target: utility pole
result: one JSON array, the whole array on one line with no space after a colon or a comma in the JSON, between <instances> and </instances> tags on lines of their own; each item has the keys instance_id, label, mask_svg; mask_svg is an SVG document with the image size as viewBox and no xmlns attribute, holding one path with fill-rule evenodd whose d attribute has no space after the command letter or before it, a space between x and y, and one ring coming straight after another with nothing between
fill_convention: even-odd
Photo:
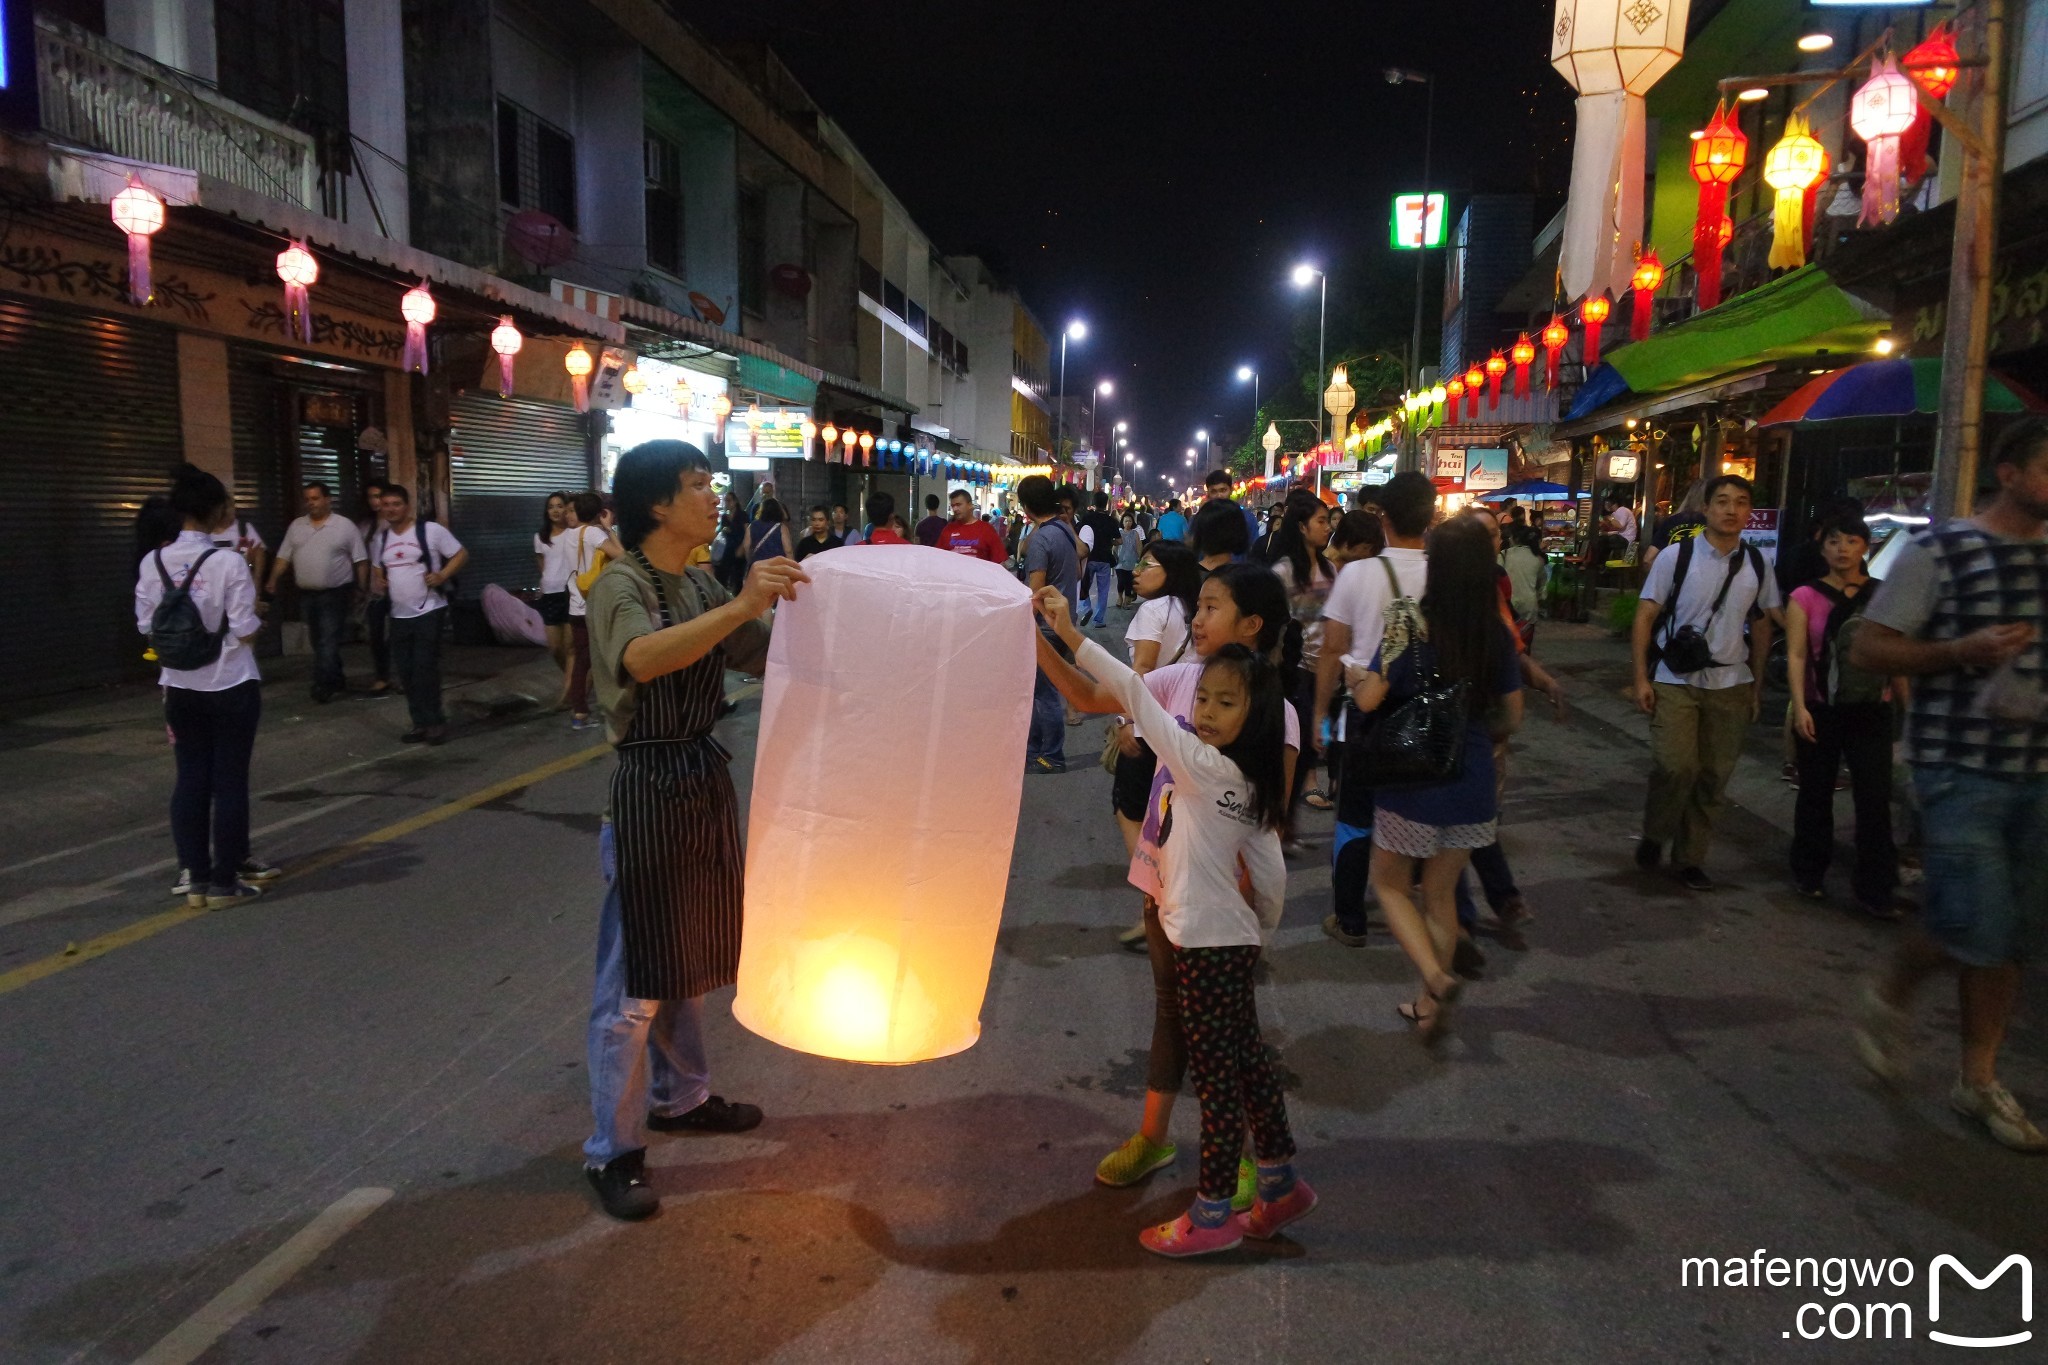
<instances>
[{"instance_id":1,"label":"utility pole","mask_svg":"<svg viewBox=\"0 0 2048 1365\"><path fill-rule=\"evenodd\" d=\"M2009 0L1982 0L1959 17L1961 48L1981 50L1986 64L1962 71L1962 124L1976 136L1953 138L1964 157L1956 201L1950 289L1946 308L1933 492L1935 521L1971 514L1977 480L2000 184L2004 161L2007 49Z\"/></svg>"}]
</instances>

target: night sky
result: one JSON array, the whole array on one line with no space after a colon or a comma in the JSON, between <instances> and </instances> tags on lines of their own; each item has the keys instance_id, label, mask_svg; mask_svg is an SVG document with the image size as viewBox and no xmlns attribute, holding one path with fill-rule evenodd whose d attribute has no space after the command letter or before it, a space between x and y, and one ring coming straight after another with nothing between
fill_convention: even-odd
<instances>
[{"instance_id":1,"label":"night sky","mask_svg":"<svg viewBox=\"0 0 2048 1365\"><path fill-rule=\"evenodd\" d=\"M1181 6L1049 0L994 5L955 0L750 0L749 20L858 146L944 254L981 253L1014 281L1052 336L1067 317L1085 317L1093 332L1069 353L1068 389L1113 377L1123 394L1104 414L1128 418L1150 474L1158 455L1180 456L1197 426L1222 427L1241 440L1250 422L1251 394L1233 378L1240 362L1259 365L1267 395L1290 367L1289 346L1305 338L1307 365L1314 365L1314 298L1286 281L1299 259L1331 264L1333 325L1347 285L1405 347L1413 296L1412 257L1386 249L1390 196L1419 188L1426 93L1420 85L1388 86L1380 69L1398 64L1438 75L1434 187L1459 191L1538 191L1554 209L1568 174L1571 90L1547 65L1551 0L1331 4L1262 0L1221 13ZM1438 304L1433 280L1425 314L1424 363L1433 363ZM677 5L693 21L702 6Z\"/></svg>"}]
</instances>

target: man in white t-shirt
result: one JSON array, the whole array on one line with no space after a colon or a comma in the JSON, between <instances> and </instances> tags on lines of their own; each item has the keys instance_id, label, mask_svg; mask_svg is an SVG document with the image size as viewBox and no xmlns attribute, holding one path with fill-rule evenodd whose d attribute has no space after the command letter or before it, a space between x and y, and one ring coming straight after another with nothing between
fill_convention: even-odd
<instances>
[{"instance_id":1,"label":"man in white t-shirt","mask_svg":"<svg viewBox=\"0 0 2048 1365\"><path fill-rule=\"evenodd\" d=\"M446 722L441 700L441 636L447 599L443 589L468 560L468 552L444 526L415 519L408 491L399 484L388 485L380 501L381 524L370 548L374 590L388 597L391 656L397 680L407 699L412 727L401 736L402 742L439 744L445 741Z\"/></svg>"},{"instance_id":2,"label":"man in white t-shirt","mask_svg":"<svg viewBox=\"0 0 2048 1365\"><path fill-rule=\"evenodd\" d=\"M263 600L269 602L285 569L291 569L298 589L301 614L307 629L314 658L311 698L317 703L326 703L346 689L341 654L353 593L368 581L367 553L360 533L352 522L334 514L329 486L322 481L310 481L302 489L306 514L290 523L264 583Z\"/></svg>"}]
</instances>

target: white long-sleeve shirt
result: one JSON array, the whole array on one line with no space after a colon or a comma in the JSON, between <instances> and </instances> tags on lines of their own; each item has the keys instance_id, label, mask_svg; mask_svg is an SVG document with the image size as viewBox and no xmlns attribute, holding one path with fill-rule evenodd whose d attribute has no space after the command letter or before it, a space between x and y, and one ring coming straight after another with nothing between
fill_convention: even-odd
<instances>
[{"instance_id":1,"label":"white long-sleeve shirt","mask_svg":"<svg viewBox=\"0 0 2048 1365\"><path fill-rule=\"evenodd\" d=\"M1161 925L1170 941L1181 947L1260 946L1264 931L1278 928L1285 896L1285 868L1277 832L1258 826L1246 807L1247 783L1237 764L1181 725L1154 697L1140 676L1092 639L1077 652L1076 663L1115 694L1144 731L1161 764L1173 772L1170 834L1161 841L1162 889L1159 899ZM1249 874L1255 907L1247 904L1238 884L1239 859Z\"/></svg>"},{"instance_id":2,"label":"white long-sleeve shirt","mask_svg":"<svg viewBox=\"0 0 2048 1365\"><path fill-rule=\"evenodd\" d=\"M223 691L260 676L255 656L242 637L255 635L261 624L256 612L257 592L245 558L233 549L221 549L206 559L192 579L191 594L206 627L218 630L225 614L228 626L219 657L207 667L191 670L161 669L160 684L198 691ZM158 555L173 585L184 583L186 571L208 550L216 548L211 537L204 532L183 531L175 541L142 559L134 598L138 630L147 637L157 608L166 593L158 568Z\"/></svg>"}]
</instances>

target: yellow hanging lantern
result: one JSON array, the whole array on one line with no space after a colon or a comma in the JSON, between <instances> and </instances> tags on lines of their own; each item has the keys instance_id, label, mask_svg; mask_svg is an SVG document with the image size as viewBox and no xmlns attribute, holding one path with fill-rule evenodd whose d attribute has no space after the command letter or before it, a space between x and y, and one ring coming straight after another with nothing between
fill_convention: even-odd
<instances>
[{"instance_id":1,"label":"yellow hanging lantern","mask_svg":"<svg viewBox=\"0 0 2048 1365\"><path fill-rule=\"evenodd\" d=\"M1788 116L1784 135L1765 157L1763 177L1776 194L1773 220L1774 236L1767 262L1772 269L1795 268L1805 264L1805 204L1807 191L1826 175L1827 153L1822 144L1812 136L1805 116L1796 112Z\"/></svg>"}]
</instances>

